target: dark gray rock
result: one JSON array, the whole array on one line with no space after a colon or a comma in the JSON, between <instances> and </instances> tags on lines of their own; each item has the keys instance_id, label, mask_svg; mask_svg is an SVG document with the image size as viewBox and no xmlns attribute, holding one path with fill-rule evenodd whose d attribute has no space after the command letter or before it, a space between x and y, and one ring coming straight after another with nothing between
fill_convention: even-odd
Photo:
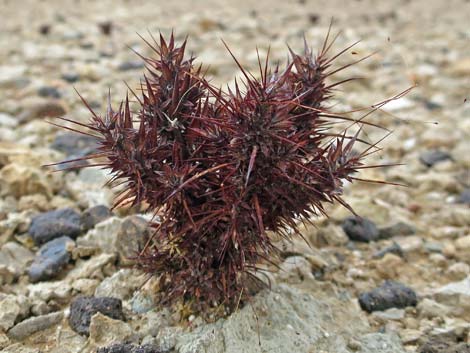
<instances>
[{"instance_id":1,"label":"dark gray rock","mask_svg":"<svg viewBox=\"0 0 470 353\"><path fill-rule=\"evenodd\" d=\"M381 311L391 308L404 308L410 306L416 306L418 300L415 292L410 288L398 282L392 281L385 281L382 286L376 288L369 292L361 293L359 296L359 303L362 309L368 312Z\"/></svg>"},{"instance_id":2,"label":"dark gray rock","mask_svg":"<svg viewBox=\"0 0 470 353\"><path fill-rule=\"evenodd\" d=\"M73 243L71 237L63 236L45 243L39 250L28 271L29 279L32 283L53 278L60 274L60 273L70 260L70 255L67 249L67 243Z\"/></svg>"},{"instance_id":3,"label":"dark gray rock","mask_svg":"<svg viewBox=\"0 0 470 353\"><path fill-rule=\"evenodd\" d=\"M81 218L78 212L70 208L64 208L39 214L32 219L29 229L29 233L33 239L36 245L41 245L53 239L63 236L68 236L75 239L81 232Z\"/></svg>"},{"instance_id":4,"label":"dark gray rock","mask_svg":"<svg viewBox=\"0 0 470 353\"><path fill-rule=\"evenodd\" d=\"M113 319L120 320L124 319L122 308L122 302L120 299L109 297L78 297L71 303L69 321L70 326L75 332L89 336L89 328L92 316L98 312Z\"/></svg>"},{"instance_id":5,"label":"dark gray rock","mask_svg":"<svg viewBox=\"0 0 470 353\"><path fill-rule=\"evenodd\" d=\"M43 86L38 89L38 95L42 97L57 98L61 98L61 94L57 88L55 87L47 86Z\"/></svg>"},{"instance_id":6,"label":"dark gray rock","mask_svg":"<svg viewBox=\"0 0 470 353\"><path fill-rule=\"evenodd\" d=\"M88 230L93 228L97 224L109 218L113 215L109 208L103 205L98 205L85 210L81 217L81 222L84 230Z\"/></svg>"},{"instance_id":7,"label":"dark gray rock","mask_svg":"<svg viewBox=\"0 0 470 353\"><path fill-rule=\"evenodd\" d=\"M122 62L118 67L118 70L123 71L127 71L132 70L141 69L145 66L144 65L142 61L124 61L126 62Z\"/></svg>"},{"instance_id":8,"label":"dark gray rock","mask_svg":"<svg viewBox=\"0 0 470 353\"><path fill-rule=\"evenodd\" d=\"M65 73L60 77L65 81L70 83L74 83L78 81L79 81L80 77L79 74L70 72L71 73Z\"/></svg>"},{"instance_id":9,"label":"dark gray rock","mask_svg":"<svg viewBox=\"0 0 470 353\"><path fill-rule=\"evenodd\" d=\"M462 192L459 196L457 200L457 203L470 204L470 189L468 188L463 191Z\"/></svg>"},{"instance_id":10,"label":"dark gray rock","mask_svg":"<svg viewBox=\"0 0 470 353\"><path fill-rule=\"evenodd\" d=\"M378 251L372 256L375 258L381 258L385 256L388 253L394 254L399 256L403 258L404 254L403 250L400 246L400 245L395 242L393 244Z\"/></svg>"},{"instance_id":11,"label":"dark gray rock","mask_svg":"<svg viewBox=\"0 0 470 353\"><path fill-rule=\"evenodd\" d=\"M88 155L96 152L98 147L98 142L99 140L91 136L74 133L63 133L57 135L55 139L51 145L52 148L64 153L69 158L73 157L76 158Z\"/></svg>"},{"instance_id":12,"label":"dark gray rock","mask_svg":"<svg viewBox=\"0 0 470 353\"><path fill-rule=\"evenodd\" d=\"M97 353L163 353L169 351L164 351L159 349L155 346L150 344L140 345L139 346L132 344L122 343L114 344L110 346L106 347L102 347L97 350Z\"/></svg>"},{"instance_id":13,"label":"dark gray rock","mask_svg":"<svg viewBox=\"0 0 470 353\"><path fill-rule=\"evenodd\" d=\"M107 35L111 35L113 28L113 22L109 21L103 21L97 24L102 34Z\"/></svg>"},{"instance_id":14,"label":"dark gray rock","mask_svg":"<svg viewBox=\"0 0 470 353\"><path fill-rule=\"evenodd\" d=\"M399 236L412 235L416 233L416 229L413 225L403 222L398 222L396 223L388 226L382 227L379 228L379 237L382 239L387 239L395 236Z\"/></svg>"},{"instance_id":15,"label":"dark gray rock","mask_svg":"<svg viewBox=\"0 0 470 353\"><path fill-rule=\"evenodd\" d=\"M353 217L349 217L343 222L342 227L348 238L354 241L368 242L373 241L379 240L379 231L375 224L371 221L365 218Z\"/></svg>"},{"instance_id":16,"label":"dark gray rock","mask_svg":"<svg viewBox=\"0 0 470 353\"><path fill-rule=\"evenodd\" d=\"M430 150L422 153L419 157L420 162L428 167L430 167L438 163L443 161L452 159L451 155L448 153L444 151L438 150Z\"/></svg>"}]
</instances>

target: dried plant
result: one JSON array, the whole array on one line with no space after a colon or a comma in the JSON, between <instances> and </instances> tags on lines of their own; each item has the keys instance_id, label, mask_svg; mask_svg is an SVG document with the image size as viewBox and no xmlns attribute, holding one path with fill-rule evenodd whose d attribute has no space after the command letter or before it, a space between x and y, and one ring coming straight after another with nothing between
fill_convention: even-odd
<instances>
[{"instance_id":1,"label":"dried plant","mask_svg":"<svg viewBox=\"0 0 470 353\"><path fill-rule=\"evenodd\" d=\"M332 125L341 121L350 125L375 125L362 119L356 120L343 114L334 113L326 106L336 86L350 80L327 84L327 78L355 63L334 69L331 63L350 47L333 56L327 56L334 41L327 38L318 54L314 55L307 44L301 55L290 50L290 59L285 68L270 68L268 57L263 63L259 58L259 79L244 69L234 57L243 75L242 83L236 82L233 89L222 90L211 85L204 76L200 67L194 65L194 57L185 57L186 40L178 47L172 34L167 43L161 35L159 41L145 42L154 50L155 58L142 57L148 69L141 81L139 94L131 90L140 110L132 112L127 97L116 110L109 105L103 117L95 113L83 99L93 116L87 125L63 117L63 120L88 128L90 134L100 139L99 152L84 159L104 157L105 162L98 164L114 173L109 185L126 185L113 206L147 204L150 211L161 216L161 222L153 225L155 233L136 257L139 268L157 277L165 299L171 302L181 298L203 306L224 304L232 308L246 292L247 277L252 277L261 261L269 261L278 253L271 233L287 239L298 233L298 221L325 214L324 203L337 202L350 208L341 197L343 181L355 181L354 172L366 167L362 162L365 157L377 150L376 144L369 144L359 153L352 150L359 140L359 132L350 137L346 130L340 134L331 132Z\"/></svg>"}]
</instances>

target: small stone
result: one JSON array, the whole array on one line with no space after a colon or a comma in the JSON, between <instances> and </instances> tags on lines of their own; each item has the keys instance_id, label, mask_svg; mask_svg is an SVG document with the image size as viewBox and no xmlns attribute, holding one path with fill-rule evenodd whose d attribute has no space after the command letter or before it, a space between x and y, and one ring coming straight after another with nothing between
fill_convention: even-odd
<instances>
[{"instance_id":1,"label":"small stone","mask_svg":"<svg viewBox=\"0 0 470 353\"><path fill-rule=\"evenodd\" d=\"M383 239L392 238L390 237L399 236L412 235L416 233L416 229L414 226L404 222L399 222L388 226L379 228L380 238Z\"/></svg>"},{"instance_id":2,"label":"small stone","mask_svg":"<svg viewBox=\"0 0 470 353\"><path fill-rule=\"evenodd\" d=\"M13 327L17 319L20 315L21 309L17 300L15 296L11 295L4 295L0 293L0 330L5 331Z\"/></svg>"},{"instance_id":3,"label":"small stone","mask_svg":"<svg viewBox=\"0 0 470 353\"><path fill-rule=\"evenodd\" d=\"M411 108L412 106L413 108L414 104L410 99L406 98L398 98L400 99L395 99L390 101L384 105L383 109L387 111L393 112Z\"/></svg>"},{"instance_id":4,"label":"small stone","mask_svg":"<svg viewBox=\"0 0 470 353\"><path fill-rule=\"evenodd\" d=\"M71 72L67 72L69 73L64 73L61 77L63 80L69 83L75 83L75 82L79 81L80 77L79 74Z\"/></svg>"},{"instance_id":5,"label":"small stone","mask_svg":"<svg viewBox=\"0 0 470 353\"><path fill-rule=\"evenodd\" d=\"M39 33L44 36L48 35L50 32L51 26L48 24L43 24L41 25L40 25L39 29Z\"/></svg>"},{"instance_id":6,"label":"small stone","mask_svg":"<svg viewBox=\"0 0 470 353\"><path fill-rule=\"evenodd\" d=\"M0 127L8 127L10 128L15 127L18 125L18 121L12 116L8 114L0 112Z\"/></svg>"},{"instance_id":7,"label":"small stone","mask_svg":"<svg viewBox=\"0 0 470 353\"><path fill-rule=\"evenodd\" d=\"M43 86L38 89L38 94L40 97L57 98L61 98L61 94L59 90L55 87L47 86Z\"/></svg>"},{"instance_id":8,"label":"small stone","mask_svg":"<svg viewBox=\"0 0 470 353\"><path fill-rule=\"evenodd\" d=\"M81 218L79 213L70 208L64 208L39 214L33 218L29 229L29 233L38 246L58 237L65 236L73 238L77 237L81 232Z\"/></svg>"},{"instance_id":9,"label":"small stone","mask_svg":"<svg viewBox=\"0 0 470 353\"><path fill-rule=\"evenodd\" d=\"M45 315L34 317L32 317L21 322L16 325L8 331L8 336L16 340L22 340L30 336L35 333L46 329L54 325L59 323L63 317L63 312L59 311L61 312L56 312Z\"/></svg>"},{"instance_id":10,"label":"small stone","mask_svg":"<svg viewBox=\"0 0 470 353\"><path fill-rule=\"evenodd\" d=\"M419 353L470 353L470 343L457 343L454 339L450 338L431 337L421 345L417 351Z\"/></svg>"},{"instance_id":11,"label":"small stone","mask_svg":"<svg viewBox=\"0 0 470 353\"><path fill-rule=\"evenodd\" d=\"M451 309L448 307L442 304L440 304L433 300L428 298L424 298L417 306L417 308L419 312L421 317L431 318L438 317L445 317L450 313Z\"/></svg>"},{"instance_id":12,"label":"small stone","mask_svg":"<svg viewBox=\"0 0 470 353\"><path fill-rule=\"evenodd\" d=\"M50 146L54 149L63 152L67 157L69 159L82 157L96 152L98 147L98 139L91 136L74 133L62 133L57 135L54 141Z\"/></svg>"},{"instance_id":13,"label":"small stone","mask_svg":"<svg viewBox=\"0 0 470 353\"><path fill-rule=\"evenodd\" d=\"M72 239L66 236L61 236L63 237L56 238L46 243L40 248L36 257L30 267L28 273L30 281L34 283L35 282L41 281L53 278L60 274L65 266L67 265L70 259L70 243L73 247L74 242Z\"/></svg>"},{"instance_id":14,"label":"small stone","mask_svg":"<svg viewBox=\"0 0 470 353\"><path fill-rule=\"evenodd\" d=\"M113 215L109 208L103 205L98 205L85 210L81 217L81 222L83 226L85 231L93 228L97 224L109 218Z\"/></svg>"},{"instance_id":15,"label":"small stone","mask_svg":"<svg viewBox=\"0 0 470 353\"><path fill-rule=\"evenodd\" d=\"M22 246L15 242L9 242L0 247L0 265L4 265L13 270L16 276L23 274L29 264L34 258L34 254L28 249Z\"/></svg>"},{"instance_id":16,"label":"small stone","mask_svg":"<svg viewBox=\"0 0 470 353\"><path fill-rule=\"evenodd\" d=\"M403 264L403 259L395 254L388 253L381 259L376 262L376 267L377 271L381 276L382 278L387 279L391 279L396 277L400 270Z\"/></svg>"},{"instance_id":17,"label":"small stone","mask_svg":"<svg viewBox=\"0 0 470 353\"><path fill-rule=\"evenodd\" d=\"M32 167L18 163L9 163L0 170L0 195L11 195L17 198L19 198L25 195L34 194L42 194L48 196L52 196L52 189L48 182L46 177L43 172L38 169L39 168Z\"/></svg>"},{"instance_id":18,"label":"small stone","mask_svg":"<svg viewBox=\"0 0 470 353\"><path fill-rule=\"evenodd\" d=\"M148 312L154 308L155 306L155 302L154 295L150 294L145 291L136 291L134 295L129 302L130 302L131 308L134 313L139 314L143 314Z\"/></svg>"},{"instance_id":19,"label":"small stone","mask_svg":"<svg viewBox=\"0 0 470 353\"><path fill-rule=\"evenodd\" d=\"M109 36L112 32L113 28L113 23L110 21L103 21L97 24L102 34Z\"/></svg>"},{"instance_id":20,"label":"small stone","mask_svg":"<svg viewBox=\"0 0 470 353\"><path fill-rule=\"evenodd\" d=\"M112 253L117 253L117 244L118 240L117 235L123 222L123 220L117 216L113 216L95 225L95 227L89 230L84 236L77 239L77 243L81 246L92 246L100 248L103 252L111 254Z\"/></svg>"},{"instance_id":21,"label":"small stone","mask_svg":"<svg viewBox=\"0 0 470 353\"><path fill-rule=\"evenodd\" d=\"M461 193L457 199L457 203L470 204L470 188L468 188L461 192Z\"/></svg>"},{"instance_id":22,"label":"small stone","mask_svg":"<svg viewBox=\"0 0 470 353\"><path fill-rule=\"evenodd\" d=\"M97 353L164 353L164 351L160 350L157 346L149 344L141 345L138 346L133 344L129 344L119 343L120 344L115 344L107 347L103 347L98 349Z\"/></svg>"},{"instance_id":23,"label":"small stone","mask_svg":"<svg viewBox=\"0 0 470 353\"><path fill-rule=\"evenodd\" d=\"M458 281L462 280L467 277L470 273L470 267L467 263L459 262L452 265L447 269L447 273L449 278L454 281Z\"/></svg>"},{"instance_id":24,"label":"small stone","mask_svg":"<svg viewBox=\"0 0 470 353\"><path fill-rule=\"evenodd\" d=\"M466 302L470 303L470 275L468 277L458 282L452 282L442 287L437 289L434 293L434 298L438 302L457 307Z\"/></svg>"},{"instance_id":25,"label":"small stone","mask_svg":"<svg viewBox=\"0 0 470 353\"><path fill-rule=\"evenodd\" d=\"M101 254L94 256L87 260L78 260L76 263L74 268L68 273L67 278L68 280L73 281L83 278L91 279L96 278L103 278L104 273L114 273L114 263L117 255L113 254L101 253Z\"/></svg>"},{"instance_id":26,"label":"small stone","mask_svg":"<svg viewBox=\"0 0 470 353\"><path fill-rule=\"evenodd\" d=\"M405 329L400 332L400 337L401 339L403 344L413 344L417 342L421 336L422 332L418 330L414 329Z\"/></svg>"},{"instance_id":27,"label":"small stone","mask_svg":"<svg viewBox=\"0 0 470 353\"><path fill-rule=\"evenodd\" d=\"M429 259L433 265L434 264L440 267L445 267L447 264L447 258L443 255L439 253L431 253L429 257Z\"/></svg>"},{"instance_id":28,"label":"small stone","mask_svg":"<svg viewBox=\"0 0 470 353\"><path fill-rule=\"evenodd\" d=\"M105 278L98 286L95 291L95 297L109 297L111 296L123 300L129 299L136 289L137 289L141 286L143 282L143 278L134 270L130 269L121 269L110 277Z\"/></svg>"},{"instance_id":29,"label":"small stone","mask_svg":"<svg viewBox=\"0 0 470 353\"><path fill-rule=\"evenodd\" d=\"M142 250L146 243L150 234L148 222L144 218L133 215L124 219L117 234L117 239L116 241L121 263L125 264L129 264L133 262L131 258L137 255Z\"/></svg>"},{"instance_id":30,"label":"small stone","mask_svg":"<svg viewBox=\"0 0 470 353\"><path fill-rule=\"evenodd\" d=\"M458 238L455 242L456 248L460 250L470 250L470 235L469 235L462 237Z\"/></svg>"},{"instance_id":31,"label":"small stone","mask_svg":"<svg viewBox=\"0 0 470 353\"><path fill-rule=\"evenodd\" d=\"M408 253L412 252L419 251L423 248L424 241L423 241L422 237L415 235L411 236L398 237L394 239L397 243L402 249L405 254Z\"/></svg>"},{"instance_id":32,"label":"small stone","mask_svg":"<svg viewBox=\"0 0 470 353\"><path fill-rule=\"evenodd\" d=\"M368 312L379 311L385 310L391 308L404 308L408 306L416 306L417 302L417 295L412 289L398 282L392 281L385 281L382 285L369 292L361 293L359 296L359 303L362 309Z\"/></svg>"},{"instance_id":33,"label":"small stone","mask_svg":"<svg viewBox=\"0 0 470 353\"><path fill-rule=\"evenodd\" d=\"M343 221L342 227L347 236L352 240L355 241L367 242L379 240L379 232L375 224L371 221L365 218L351 217Z\"/></svg>"},{"instance_id":34,"label":"small stone","mask_svg":"<svg viewBox=\"0 0 470 353\"><path fill-rule=\"evenodd\" d=\"M90 342L97 346L104 346L132 340L135 336L129 324L122 321L113 319L98 312L93 315L91 319L89 331Z\"/></svg>"},{"instance_id":35,"label":"small stone","mask_svg":"<svg viewBox=\"0 0 470 353\"><path fill-rule=\"evenodd\" d=\"M66 109L62 103L58 101L52 100L46 101L39 101L32 104L28 107L24 109L22 113L18 116L18 120L22 123L30 121L34 119L50 118L54 118L62 116L66 114Z\"/></svg>"},{"instance_id":36,"label":"small stone","mask_svg":"<svg viewBox=\"0 0 470 353\"><path fill-rule=\"evenodd\" d=\"M402 320L405 316L405 310L403 309L391 308L384 311L374 311L373 316L383 320L385 321L390 320Z\"/></svg>"},{"instance_id":37,"label":"small stone","mask_svg":"<svg viewBox=\"0 0 470 353\"><path fill-rule=\"evenodd\" d=\"M444 151L438 150L430 150L422 153L419 158L420 162L428 167L431 167L437 163L447 160L451 160L452 158L450 154Z\"/></svg>"},{"instance_id":38,"label":"small stone","mask_svg":"<svg viewBox=\"0 0 470 353\"><path fill-rule=\"evenodd\" d=\"M70 309L69 324L74 331L80 334L89 335L90 333L90 325L91 319L94 314L99 313L108 316L113 319L119 320L123 320L124 316L122 310L122 303L120 299L109 297L77 297L71 304Z\"/></svg>"},{"instance_id":39,"label":"small stone","mask_svg":"<svg viewBox=\"0 0 470 353\"><path fill-rule=\"evenodd\" d=\"M424 243L424 248L427 252L432 253L442 253L443 247L443 246L441 243L432 241L428 241Z\"/></svg>"},{"instance_id":40,"label":"small stone","mask_svg":"<svg viewBox=\"0 0 470 353\"><path fill-rule=\"evenodd\" d=\"M398 256L403 257L404 253L402 247L401 249L400 245L395 242L393 242L393 244L381 250L374 253L373 257L377 258L381 258L390 253Z\"/></svg>"},{"instance_id":41,"label":"small stone","mask_svg":"<svg viewBox=\"0 0 470 353\"><path fill-rule=\"evenodd\" d=\"M144 65L142 61L126 61L119 64L118 69L120 71L127 71L132 70L141 69L145 66Z\"/></svg>"},{"instance_id":42,"label":"small stone","mask_svg":"<svg viewBox=\"0 0 470 353\"><path fill-rule=\"evenodd\" d=\"M4 349L6 347L10 344L10 341L8 337L5 333L1 332L0 333L0 350ZM4 352L3 350L2 352Z\"/></svg>"}]
</instances>

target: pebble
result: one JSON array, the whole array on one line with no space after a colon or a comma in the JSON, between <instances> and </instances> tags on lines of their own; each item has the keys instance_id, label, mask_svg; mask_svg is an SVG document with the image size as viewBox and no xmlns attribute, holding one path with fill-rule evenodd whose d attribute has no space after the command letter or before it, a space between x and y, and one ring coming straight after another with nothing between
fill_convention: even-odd
<instances>
[{"instance_id":1,"label":"pebble","mask_svg":"<svg viewBox=\"0 0 470 353\"><path fill-rule=\"evenodd\" d=\"M55 99L61 98L61 94L59 90L55 87L47 86L43 86L38 89L38 94L40 97L53 98L57 98Z\"/></svg>"},{"instance_id":2,"label":"pebble","mask_svg":"<svg viewBox=\"0 0 470 353\"><path fill-rule=\"evenodd\" d=\"M61 77L63 80L69 83L74 83L80 80L80 75L76 73L70 72L65 72L67 73L63 73Z\"/></svg>"},{"instance_id":3,"label":"pebble","mask_svg":"<svg viewBox=\"0 0 470 353\"><path fill-rule=\"evenodd\" d=\"M111 296L122 300L126 300L130 298L134 292L141 286L144 281L144 279L139 272L131 269L121 269L115 273L111 276L106 278L99 284L94 293L96 297L109 297Z\"/></svg>"},{"instance_id":4,"label":"pebble","mask_svg":"<svg viewBox=\"0 0 470 353\"><path fill-rule=\"evenodd\" d=\"M444 339L437 337L432 337L418 347L417 353L470 353L470 343L461 342L463 343L458 343L451 339Z\"/></svg>"},{"instance_id":5,"label":"pebble","mask_svg":"<svg viewBox=\"0 0 470 353\"><path fill-rule=\"evenodd\" d=\"M424 298L417 306L418 312L421 317L430 318L438 317L442 318L446 317L451 311L451 309L445 305L439 303L433 300L428 298Z\"/></svg>"},{"instance_id":6,"label":"pebble","mask_svg":"<svg viewBox=\"0 0 470 353\"><path fill-rule=\"evenodd\" d=\"M451 160L452 158L450 154L444 151L440 150L430 150L424 152L420 154L419 159L421 163L428 167L431 167L436 164L447 160Z\"/></svg>"},{"instance_id":7,"label":"pebble","mask_svg":"<svg viewBox=\"0 0 470 353\"><path fill-rule=\"evenodd\" d=\"M463 190L457 199L457 203L461 203L469 205L470 203L470 188L466 188L468 189Z\"/></svg>"},{"instance_id":8,"label":"pebble","mask_svg":"<svg viewBox=\"0 0 470 353\"><path fill-rule=\"evenodd\" d=\"M0 264L4 265L13 270L16 276L23 274L30 262L32 262L34 258L34 254L30 250L19 244L15 242L9 242L0 247Z\"/></svg>"},{"instance_id":9,"label":"pebble","mask_svg":"<svg viewBox=\"0 0 470 353\"><path fill-rule=\"evenodd\" d=\"M54 149L64 153L68 159L77 158L85 156L96 152L98 147L98 139L91 136L75 133L58 133L50 147Z\"/></svg>"},{"instance_id":10,"label":"pebble","mask_svg":"<svg viewBox=\"0 0 470 353\"><path fill-rule=\"evenodd\" d=\"M21 308L15 296L11 295L7 295L0 293L0 330L5 331L13 327L15 323L21 312Z\"/></svg>"},{"instance_id":11,"label":"pebble","mask_svg":"<svg viewBox=\"0 0 470 353\"><path fill-rule=\"evenodd\" d=\"M34 283L40 281L51 279L57 277L68 263L70 260L70 256L71 244L73 248L74 241L70 237L62 236L63 237L56 238L42 245L29 269L28 273L30 281Z\"/></svg>"},{"instance_id":12,"label":"pebble","mask_svg":"<svg viewBox=\"0 0 470 353\"><path fill-rule=\"evenodd\" d=\"M384 227L379 227L380 238L385 239L390 238L395 236L399 236L412 235L416 233L416 229L413 225L403 222L399 222L392 225Z\"/></svg>"},{"instance_id":13,"label":"pebble","mask_svg":"<svg viewBox=\"0 0 470 353\"><path fill-rule=\"evenodd\" d=\"M144 64L142 61L138 60L139 61L125 61L118 65L118 70L121 71L126 71L133 70L142 69L144 68Z\"/></svg>"},{"instance_id":14,"label":"pebble","mask_svg":"<svg viewBox=\"0 0 470 353\"><path fill-rule=\"evenodd\" d=\"M405 310L403 309L391 308L384 311L377 311L373 312L373 316L386 321L389 320L402 320L405 316Z\"/></svg>"},{"instance_id":15,"label":"pebble","mask_svg":"<svg viewBox=\"0 0 470 353\"><path fill-rule=\"evenodd\" d=\"M24 123L30 121L34 119L53 118L63 116L67 113L67 111L63 103L59 101L54 100L50 100L44 101L41 100L32 104L24 109L22 113L18 117L19 122Z\"/></svg>"},{"instance_id":16,"label":"pebble","mask_svg":"<svg viewBox=\"0 0 470 353\"><path fill-rule=\"evenodd\" d=\"M468 264L461 262L457 262L448 267L447 272L448 278L454 281L458 281L462 280L467 277L470 273L470 267Z\"/></svg>"},{"instance_id":17,"label":"pebble","mask_svg":"<svg viewBox=\"0 0 470 353\"><path fill-rule=\"evenodd\" d=\"M85 231L92 229L97 224L104 221L112 216L113 214L107 206L102 205L98 205L87 209L83 213L81 217L81 222L83 226Z\"/></svg>"},{"instance_id":18,"label":"pebble","mask_svg":"<svg viewBox=\"0 0 470 353\"><path fill-rule=\"evenodd\" d=\"M124 316L122 310L122 303L120 299L109 297L78 297L71 302L70 309L69 324L74 331L80 334L86 335L90 335L90 324L92 316L97 313L100 313L116 320L123 320Z\"/></svg>"},{"instance_id":19,"label":"pebble","mask_svg":"<svg viewBox=\"0 0 470 353\"><path fill-rule=\"evenodd\" d=\"M103 21L97 24L102 34L107 35L107 36L111 35L113 28L113 22L109 21Z\"/></svg>"},{"instance_id":20,"label":"pebble","mask_svg":"<svg viewBox=\"0 0 470 353\"><path fill-rule=\"evenodd\" d=\"M48 197L52 196L52 188L44 173L37 168L18 163L10 163L2 168L0 171L0 196L11 195L18 199L25 195L36 194L42 194Z\"/></svg>"},{"instance_id":21,"label":"pebble","mask_svg":"<svg viewBox=\"0 0 470 353\"><path fill-rule=\"evenodd\" d=\"M375 258L381 258L390 253L391 254L397 255L401 257L405 256L404 255L403 249L400 246L400 245L395 242L393 242L393 244L380 250L380 251L375 252L373 256Z\"/></svg>"},{"instance_id":22,"label":"pebble","mask_svg":"<svg viewBox=\"0 0 470 353\"><path fill-rule=\"evenodd\" d=\"M56 312L40 316L30 318L20 322L8 331L8 336L16 340L22 340L29 337L36 332L44 330L58 323L63 319L64 315L62 311L58 311L60 312Z\"/></svg>"},{"instance_id":23,"label":"pebble","mask_svg":"<svg viewBox=\"0 0 470 353\"><path fill-rule=\"evenodd\" d=\"M379 232L375 224L371 221L365 218L351 217L343 221L342 227L347 236L353 241L368 242L379 240Z\"/></svg>"},{"instance_id":24,"label":"pebble","mask_svg":"<svg viewBox=\"0 0 470 353\"><path fill-rule=\"evenodd\" d=\"M391 253L387 253L384 257L378 260L375 265L377 272L380 274L382 278L387 279L392 279L397 277L404 263L403 259L399 256Z\"/></svg>"},{"instance_id":25,"label":"pebble","mask_svg":"<svg viewBox=\"0 0 470 353\"><path fill-rule=\"evenodd\" d=\"M63 236L67 236L75 239L82 231L81 220L80 214L76 211L70 208L64 208L39 214L33 218L29 229L29 233L37 245L40 245L53 239Z\"/></svg>"},{"instance_id":26,"label":"pebble","mask_svg":"<svg viewBox=\"0 0 470 353\"><path fill-rule=\"evenodd\" d=\"M417 302L418 302L416 293L410 288L398 282L392 281L385 281L381 286L376 288L369 292L364 292L359 295L359 303L362 309L368 312L381 311L391 308L404 308L410 306L416 306Z\"/></svg>"},{"instance_id":27,"label":"pebble","mask_svg":"<svg viewBox=\"0 0 470 353\"><path fill-rule=\"evenodd\" d=\"M136 340L136 336L129 324L122 321L111 318L97 311L91 318L89 329L89 338L91 343L96 346L105 346L122 342L131 342Z\"/></svg>"},{"instance_id":28,"label":"pebble","mask_svg":"<svg viewBox=\"0 0 470 353\"><path fill-rule=\"evenodd\" d=\"M18 125L18 121L12 116L8 114L0 112L0 127L7 127L12 128L17 126Z\"/></svg>"},{"instance_id":29,"label":"pebble","mask_svg":"<svg viewBox=\"0 0 470 353\"><path fill-rule=\"evenodd\" d=\"M455 242L456 248L462 250L466 251L470 250L470 235L466 235L466 236L458 238Z\"/></svg>"},{"instance_id":30,"label":"pebble","mask_svg":"<svg viewBox=\"0 0 470 353\"><path fill-rule=\"evenodd\" d=\"M170 351L164 351L160 350L157 346L149 344L137 346L138 345L130 344L120 343L105 347L99 348L96 353L164 353Z\"/></svg>"},{"instance_id":31,"label":"pebble","mask_svg":"<svg viewBox=\"0 0 470 353\"><path fill-rule=\"evenodd\" d=\"M470 276L465 277L467 278L457 282L452 282L435 290L434 295L434 299L438 302L453 306L457 306L460 307L460 304L466 302L470 302Z\"/></svg>"},{"instance_id":32,"label":"pebble","mask_svg":"<svg viewBox=\"0 0 470 353\"><path fill-rule=\"evenodd\" d=\"M117 249L119 253L121 263L126 264L134 263L133 262L132 258L138 255L139 251L143 249L150 235L150 232L148 223L143 217L133 215L124 219L117 234Z\"/></svg>"}]
</instances>

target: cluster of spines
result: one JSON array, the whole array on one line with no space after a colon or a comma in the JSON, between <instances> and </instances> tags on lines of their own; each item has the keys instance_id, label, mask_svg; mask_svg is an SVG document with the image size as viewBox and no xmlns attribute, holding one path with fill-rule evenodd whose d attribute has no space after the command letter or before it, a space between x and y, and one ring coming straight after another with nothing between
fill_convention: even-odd
<instances>
[{"instance_id":1,"label":"cluster of spines","mask_svg":"<svg viewBox=\"0 0 470 353\"><path fill-rule=\"evenodd\" d=\"M290 60L284 69L277 67L270 69L268 58L263 63L259 59L260 77L256 78L238 64L244 77L242 87L236 81L233 88L226 91L213 87L205 78L200 67L194 67L194 57L184 57L186 40L178 47L172 34L168 43L161 35L159 41L147 42L156 54L154 58L141 57L146 62L147 74L142 78L138 94L131 90L140 110L133 112L127 97L115 111L108 103L107 112L101 117L93 111L89 124L74 123L87 127L100 141L99 153L84 158L105 157L105 162L98 164L114 173L109 185L125 184L125 189L116 197L115 206L145 204L161 218L152 237L136 256L137 263L143 270L158 277L163 296L168 302L183 298L194 303L234 305L246 290L246 276L252 276L260 261L269 261L277 252L272 235L272 231L289 240L297 232L298 219L309 220L311 216L325 213L324 204L336 201L348 207L341 197L343 181L356 179L351 175L363 167L361 160L377 148L373 143L360 153L352 152L359 135L336 134L331 131L331 123L339 119L345 122L367 124L330 111L325 106L335 87L347 80L327 85L326 78L349 65L334 70L330 68L333 60L347 49L330 58L326 57L333 41L326 40L319 53L315 56L306 43L303 54L297 54L290 50Z\"/></svg>"}]
</instances>

